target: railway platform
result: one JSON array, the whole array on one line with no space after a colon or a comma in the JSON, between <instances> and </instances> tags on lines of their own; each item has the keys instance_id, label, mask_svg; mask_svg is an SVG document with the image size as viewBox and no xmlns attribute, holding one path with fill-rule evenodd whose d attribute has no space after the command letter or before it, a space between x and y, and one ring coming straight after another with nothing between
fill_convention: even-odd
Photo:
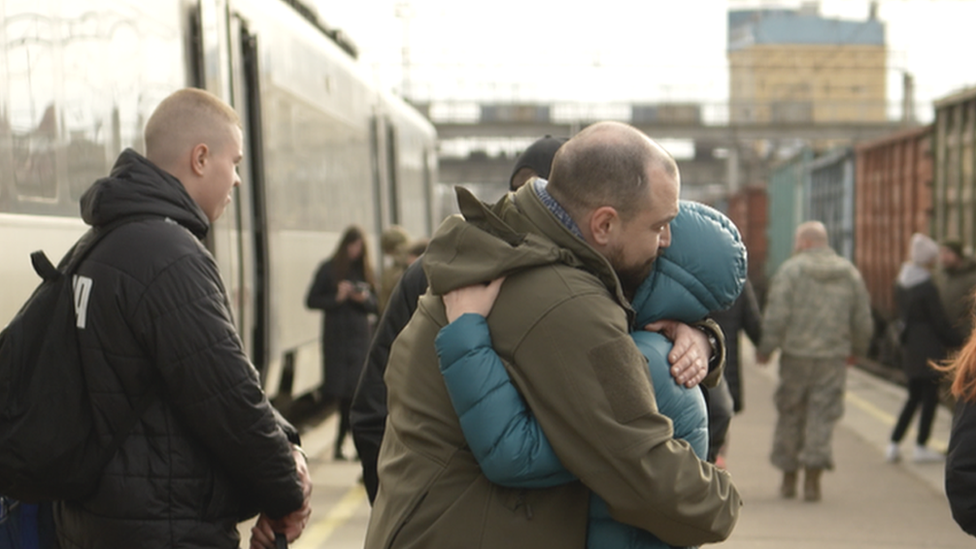
<instances>
[{"instance_id":1,"label":"railway platform","mask_svg":"<svg viewBox=\"0 0 976 549\"><path fill-rule=\"evenodd\" d=\"M952 519L943 493L943 462L916 464L911 459L912 431L905 437L902 462L894 464L885 463L884 452L891 429L905 397L904 389L852 367L849 371L845 415L835 432L834 446L836 470L825 473L822 481L823 501L813 503L779 498L780 473L768 461L776 415L772 402L777 366L775 361L765 368L754 364L751 345L744 341L745 410L733 419L726 463L745 502L736 529L727 541L714 546L726 549L823 549L972 548L975 540L961 531ZM358 482L360 469L357 461L337 462L331 460L335 421L334 415L306 432L304 436L315 482L312 521L302 537L290 546L296 549L361 549L369 512L365 491ZM946 408L939 408L930 446L943 451L947 442L951 415ZM350 441L346 454L353 455Z\"/></svg>"}]
</instances>

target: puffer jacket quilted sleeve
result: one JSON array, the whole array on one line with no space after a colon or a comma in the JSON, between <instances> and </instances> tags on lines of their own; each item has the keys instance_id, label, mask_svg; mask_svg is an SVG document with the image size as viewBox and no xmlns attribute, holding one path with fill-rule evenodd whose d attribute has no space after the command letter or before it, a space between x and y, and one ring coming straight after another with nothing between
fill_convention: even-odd
<instances>
[{"instance_id":1,"label":"puffer jacket quilted sleeve","mask_svg":"<svg viewBox=\"0 0 976 549\"><path fill-rule=\"evenodd\" d=\"M558 485L576 480L575 476L565 470L532 414L513 385L500 358L492 348L488 326L483 315L465 314L441 329L435 341L442 373L466 438L485 476L494 483L512 487L538 488Z\"/></svg>"},{"instance_id":2,"label":"puffer jacket quilted sleeve","mask_svg":"<svg viewBox=\"0 0 976 549\"><path fill-rule=\"evenodd\" d=\"M261 509L273 517L281 517L301 506L301 492L296 490L295 463L287 449L286 436L260 387L257 374L244 352L224 299L225 293L213 259L206 252L185 256L159 275L146 290L136 312L137 337L143 341L161 378L167 402L197 440L204 444L231 476L247 483L247 494L261 503Z\"/></svg>"},{"instance_id":3,"label":"puffer jacket quilted sleeve","mask_svg":"<svg viewBox=\"0 0 976 549\"><path fill-rule=\"evenodd\" d=\"M81 501L61 502L56 511L60 544L65 549L94 549L100 547L182 548L199 547L238 548L237 522L260 511L277 518L300 508L304 500L289 442L297 440L293 429L275 413L261 389L256 372L244 352L226 303L226 296L214 259L198 240L183 227L160 219L131 223L109 234L83 264L78 274L93 279L86 328L78 333L99 437L110 441L120 423L131 413L133 403L151 391L157 395L105 469L95 493Z\"/></svg>"}]
</instances>

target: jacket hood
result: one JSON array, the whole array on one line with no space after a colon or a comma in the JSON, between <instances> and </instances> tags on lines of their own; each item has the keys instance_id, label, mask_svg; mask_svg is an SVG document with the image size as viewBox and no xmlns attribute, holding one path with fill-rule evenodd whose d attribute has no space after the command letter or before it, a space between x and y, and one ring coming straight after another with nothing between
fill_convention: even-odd
<instances>
[{"instance_id":1,"label":"jacket hood","mask_svg":"<svg viewBox=\"0 0 976 549\"><path fill-rule=\"evenodd\" d=\"M838 255L830 248L826 247L810 248L802 251L795 256L802 272L813 279L824 282L840 278L845 278L849 276L850 264L844 259Z\"/></svg>"},{"instance_id":2,"label":"jacket hood","mask_svg":"<svg viewBox=\"0 0 976 549\"><path fill-rule=\"evenodd\" d=\"M678 216L671 223L671 244L655 262L652 272L636 291L633 303L639 326L661 319L673 319L688 323L700 320L711 312L729 308L741 292L747 276L747 252L737 228L725 215L703 204L681 200Z\"/></svg>"},{"instance_id":3,"label":"jacket hood","mask_svg":"<svg viewBox=\"0 0 976 549\"><path fill-rule=\"evenodd\" d=\"M109 176L96 181L80 198L81 216L86 223L93 226L102 226L123 217L135 215L154 215L171 219L188 229L200 239L205 236L209 228L209 220L199 206L195 203L179 180L156 166L144 157L131 149L125 149L118 158Z\"/></svg>"},{"instance_id":4,"label":"jacket hood","mask_svg":"<svg viewBox=\"0 0 976 549\"><path fill-rule=\"evenodd\" d=\"M431 240L423 257L425 271L432 294L439 295L458 288L478 283L482 283L527 269L548 265L561 264L584 269L595 274L625 308L629 311L630 307L623 295L616 275L605 258L562 224L544 205L531 184L525 184L517 191L506 194L501 200L493 205L484 204L463 187L455 187L461 215L451 216L442 223Z\"/></svg>"}]
</instances>

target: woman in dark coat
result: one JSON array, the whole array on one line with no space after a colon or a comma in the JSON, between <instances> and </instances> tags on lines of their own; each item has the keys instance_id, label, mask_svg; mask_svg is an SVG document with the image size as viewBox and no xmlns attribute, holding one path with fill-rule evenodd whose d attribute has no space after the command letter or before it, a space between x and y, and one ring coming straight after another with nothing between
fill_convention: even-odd
<instances>
[{"instance_id":1,"label":"woman in dark coat","mask_svg":"<svg viewBox=\"0 0 976 549\"><path fill-rule=\"evenodd\" d=\"M968 339L962 349L944 369L948 371L952 381L951 390L957 401L950 434L945 470L945 489L953 518L961 528L972 536L976 536L976 338L968 333Z\"/></svg>"},{"instance_id":2,"label":"woman in dark coat","mask_svg":"<svg viewBox=\"0 0 976 549\"><path fill-rule=\"evenodd\" d=\"M937 290L930 273L938 256L938 245L927 236L917 233L911 239L910 260L902 266L896 282L895 295L900 317L904 327L901 337L903 347L902 364L908 379L908 398L902 410L892 434L886 457L889 462L897 462L900 458L899 443L905 434L917 408L921 405L921 411L914 454L914 459L919 462L940 460L943 456L926 447L938 404L939 372L930 366L930 362L946 359L947 349L957 347L961 341L941 304Z\"/></svg>"},{"instance_id":3,"label":"woman in dark coat","mask_svg":"<svg viewBox=\"0 0 976 549\"><path fill-rule=\"evenodd\" d=\"M350 226L344 233L333 256L319 266L306 298L306 306L311 309L318 309L324 312L322 335L323 372L324 378L322 393L324 397L336 400L340 417L333 457L338 460L345 459L341 446L349 429L349 410L370 342L371 332L370 315L376 315L377 307L374 279L363 233L357 226Z\"/></svg>"}]
</instances>

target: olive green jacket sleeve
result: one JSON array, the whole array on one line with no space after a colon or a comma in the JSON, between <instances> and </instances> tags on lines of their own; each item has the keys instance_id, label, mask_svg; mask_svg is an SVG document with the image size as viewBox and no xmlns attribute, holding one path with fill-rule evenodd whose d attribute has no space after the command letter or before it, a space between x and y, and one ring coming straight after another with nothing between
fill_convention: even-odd
<instances>
[{"instance_id":1,"label":"olive green jacket sleeve","mask_svg":"<svg viewBox=\"0 0 976 549\"><path fill-rule=\"evenodd\" d=\"M737 519L741 501L728 473L698 459L687 443L673 439L672 423L658 411L645 360L629 335L626 315L599 291L588 294L578 291L537 319L513 350L509 371L566 468L606 501L614 519L648 530L672 545L685 546L721 541L729 535ZM492 318L510 318L504 308L518 302L514 300L498 301ZM496 345L506 338L494 336L505 331L504 325L491 327Z\"/></svg>"}]
</instances>

